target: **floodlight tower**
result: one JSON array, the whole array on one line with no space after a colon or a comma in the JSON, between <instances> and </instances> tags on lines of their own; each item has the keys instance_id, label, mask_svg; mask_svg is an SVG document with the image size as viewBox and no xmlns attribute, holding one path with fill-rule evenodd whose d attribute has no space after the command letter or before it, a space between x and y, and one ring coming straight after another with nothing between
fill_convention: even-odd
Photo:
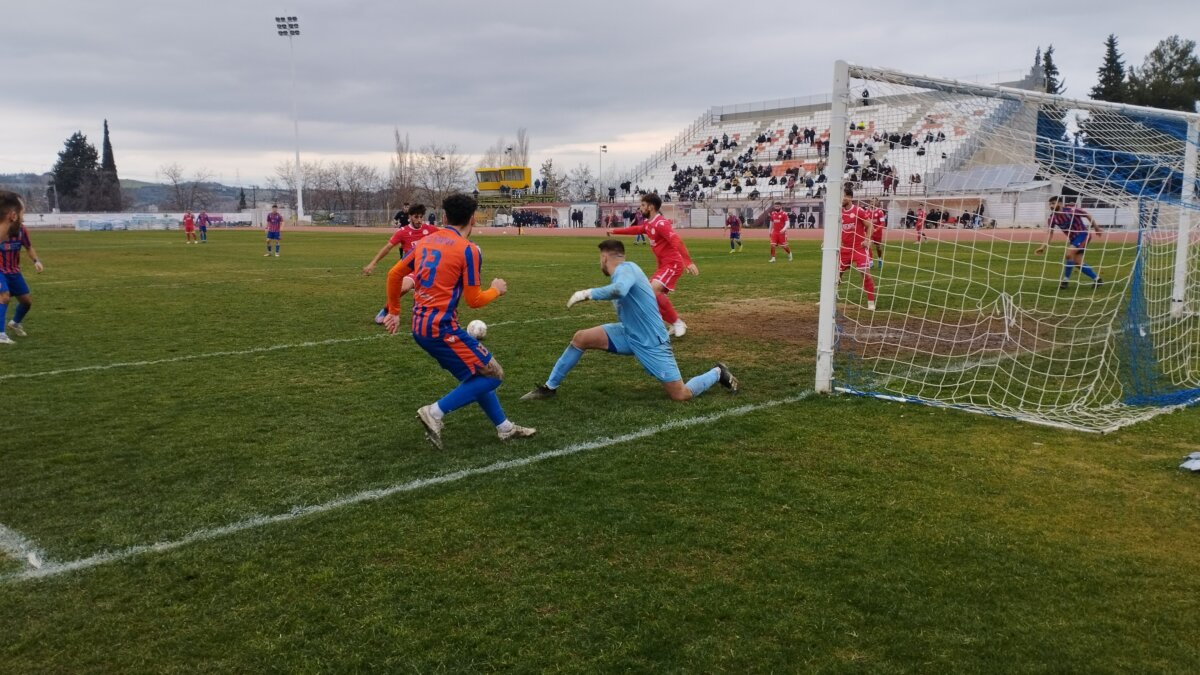
<instances>
[{"instance_id":1,"label":"floodlight tower","mask_svg":"<svg viewBox=\"0 0 1200 675\"><path fill-rule=\"evenodd\" d=\"M298 123L298 109L296 87L296 74L293 38L301 35L297 16L275 16L277 35L288 38L291 67L293 115L295 140L296 203L296 218L298 223L302 218L304 213L302 193L303 187L303 176L300 161Z\"/></svg>"},{"instance_id":2,"label":"floodlight tower","mask_svg":"<svg viewBox=\"0 0 1200 675\"><path fill-rule=\"evenodd\" d=\"M602 193L604 184L602 175L603 173L603 156L607 151L607 145L600 145L598 154L599 160L599 174L597 177L598 190L597 191L597 204L599 205L603 199Z\"/></svg>"}]
</instances>

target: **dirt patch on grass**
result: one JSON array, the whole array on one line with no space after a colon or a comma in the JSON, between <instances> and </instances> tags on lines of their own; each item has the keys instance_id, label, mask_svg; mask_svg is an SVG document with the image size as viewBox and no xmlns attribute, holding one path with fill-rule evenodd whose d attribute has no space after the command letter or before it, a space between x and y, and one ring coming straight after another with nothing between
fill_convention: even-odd
<instances>
[{"instance_id":1,"label":"dirt patch on grass","mask_svg":"<svg viewBox=\"0 0 1200 675\"><path fill-rule=\"evenodd\" d=\"M818 316L816 301L810 299L794 300L748 298L734 301L725 301L714 303L701 312L689 312L685 317L691 332L713 338L722 344L721 357L741 363L752 361L779 361L781 354L795 354L815 350Z\"/></svg>"}]
</instances>

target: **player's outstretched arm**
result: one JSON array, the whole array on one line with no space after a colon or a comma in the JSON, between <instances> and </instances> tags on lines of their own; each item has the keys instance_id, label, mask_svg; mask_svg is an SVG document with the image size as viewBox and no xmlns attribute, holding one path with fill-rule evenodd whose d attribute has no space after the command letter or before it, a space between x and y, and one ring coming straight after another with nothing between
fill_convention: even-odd
<instances>
[{"instance_id":1,"label":"player's outstretched arm","mask_svg":"<svg viewBox=\"0 0 1200 675\"><path fill-rule=\"evenodd\" d=\"M389 242L383 246L380 250L368 264L362 268L363 275L368 276L372 273L376 266L395 246Z\"/></svg>"},{"instance_id":2,"label":"player's outstretched arm","mask_svg":"<svg viewBox=\"0 0 1200 675\"><path fill-rule=\"evenodd\" d=\"M587 293L587 300L610 300L625 297L633 286L635 279L633 275L625 273L623 269L618 269L613 274L611 283L606 286L578 292L571 298L573 299L581 293ZM568 308L573 303L569 303Z\"/></svg>"},{"instance_id":3,"label":"player's outstretched arm","mask_svg":"<svg viewBox=\"0 0 1200 675\"><path fill-rule=\"evenodd\" d=\"M645 225L633 225L626 227L610 229L606 231L607 236L620 235L639 235L645 233Z\"/></svg>"},{"instance_id":4,"label":"player's outstretched arm","mask_svg":"<svg viewBox=\"0 0 1200 675\"><path fill-rule=\"evenodd\" d=\"M44 271L44 266L32 245L27 243L26 247L33 262L36 270L39 274Z\"/></svg>"}]
</instances>

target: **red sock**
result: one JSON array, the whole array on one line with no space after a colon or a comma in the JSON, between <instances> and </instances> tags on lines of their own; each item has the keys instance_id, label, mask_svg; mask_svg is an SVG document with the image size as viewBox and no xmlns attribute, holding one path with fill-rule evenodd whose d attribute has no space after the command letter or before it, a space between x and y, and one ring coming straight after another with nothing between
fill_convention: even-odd
<instances>
[{"instance_id":1,"label":"red sock","mask_svg":"<svg viewBox=\"0 0 1200 675\"><path fill-rule=\"evenodd\" d=\"M783 248L784 252L788 254L789 255L791 255L790 247L785 245Z\"/></svg>"},{"instance_id":2,"label":"red sock","mask_svg":"<svg viewBox=\"0 0 1200 675\"><path fill-rule=\"evenodd\" d=\"M872 277L870 273L864 273L864 277L863 281L864 287L867 293L868 300L873 301L875 300L875 285Z\"/></svg>"},{"instance_id":3,"label":"red sock","mask_svg":"<svg viewBox=\"0 0 1200 675\"><path fill-rule=\"evenodd\" d=\"M656 293L656 298L661 316L666 323L673 324L679 319L678 313L673 306L666 293Z\"/></svg>"},{"instance_id":4,"label":"red sock","mask_svg":"<svg viewBox=\"0 0 1200 675\"><path fill-rule=\"evenodd\" d=\"M776 245L772 244L771 246L770 244L770 255L772 258L775 257L776 253Z\"/></svg>"}]
</instances>

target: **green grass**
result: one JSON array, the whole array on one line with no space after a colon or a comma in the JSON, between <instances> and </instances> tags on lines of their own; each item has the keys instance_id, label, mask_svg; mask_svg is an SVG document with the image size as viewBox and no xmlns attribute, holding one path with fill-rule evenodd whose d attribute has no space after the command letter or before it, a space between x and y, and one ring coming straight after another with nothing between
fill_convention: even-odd
<instances>
[{"instance_id":1,"label":"green grass","mask_svg":"<svg viewBox=\"0 0 1200 675\"><path fill-rule=\"evenodd\" d=\"M1070 433L988 417L849 397L812 397L690 427L410 492L43 579L0 581L0 672L356 671L917 672L1195 672L1200 570L1200 482L1174 467L1200 444L1200 410L1183 410L1105 437ZM378 235L288 233L282 258L261 258L261 233L216 232L206 246L183 246L177 233L34 233L48 272L29 276L37 304L26 323L30 336L0 354L0 376L339 339L345 342L0 381L11 413L0 443L0 522L32 539L53 559L63 561L150 543L330 499L801 394L811 386L819 246L801 242L795 263L767 265L761 242L732 257L721 240L689 241L703 275L682 280L676 301L692 329L675 347L685 378L725 358L744 383L737 398L717 388L689 404L672 404L632 360L589 352L553 402L518 403L518 395L542 381L574 330L612 320L607 302L564 309L570 291L601 284L594 239L482 237L486 275L508 279L511 293L483 310L464 313L494 325L486 341L508 372L500 397L513 420L540 428L538 438L501 445L481 412L471 407L448 418L445 453L429 449L412 414L453 383L408 337L382 338L370 319L382 301L382 270L367 280L356 271L379 247ZM0 557L0 575L20 571L21 563ZM648 268L650 252L639 246L630 255Z\"/></svg>"}]
</instances>

